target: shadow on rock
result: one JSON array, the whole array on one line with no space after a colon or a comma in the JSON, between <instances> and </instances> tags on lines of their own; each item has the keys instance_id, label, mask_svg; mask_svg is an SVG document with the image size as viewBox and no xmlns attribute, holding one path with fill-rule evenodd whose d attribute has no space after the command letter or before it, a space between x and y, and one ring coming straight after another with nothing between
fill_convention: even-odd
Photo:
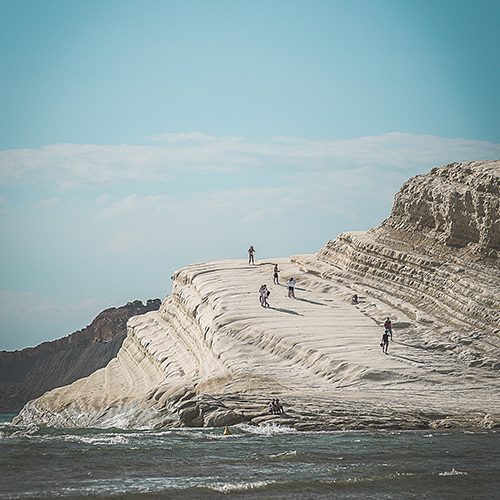
<instances>
[{"instance_id":1,"label":"shadow on rock","mask_svg":"<svg viewBox=\"0 0 500 500\"><path fill-rule=\"evenodd\" d=\"M292 310L281 308L274 307L270 307L268 308L276 311L290 314L303 316L302 314Z\"/></svg>"}]
</instances>

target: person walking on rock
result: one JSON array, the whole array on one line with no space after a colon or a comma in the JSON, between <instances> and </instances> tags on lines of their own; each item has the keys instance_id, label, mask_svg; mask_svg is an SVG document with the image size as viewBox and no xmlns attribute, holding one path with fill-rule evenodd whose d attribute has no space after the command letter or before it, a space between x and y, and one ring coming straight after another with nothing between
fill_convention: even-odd
<instances>
[{"instance_id":1,"label":"person walking on rock","mask_svg":"<svg viewBox=\"0 0 500 500\"><path fill-rule=\"evenodd\" d=\"M263 306L269 308L270 306L267 300L270 294L270 290L269 289L268 290L266 285L264 285L265 289L264 288L263 299Z\"/></svg>"},{"instance_id":2,"label":"person walking on rock","mask_svg":"<svg viewBox=\"0 0 500 500\"><path fill-rule=\"evenodd\" d=\"M386 331L385 331L382 337L382 341L380 345L382 348L382 352L386 354L386 355L388 354L389 336L388 332Z\"/></svg>"},{"instance_id":3,"label":"person walking on rock","mask_svg":"<svg viewBox=\"0 0 500 500\"><path fill-rule=\"evenodd\" d=\"M288 280L287 284L288 290L288 297L291 298L296 298L295 296L294 289L296 284L296 280L292 277Z\"/></svg>"},{"instance_id":4,"label":"person walking on rock","mask_svg":"<svg viewBox=\"0 0 500 500\"><path fill-rule=\"evenodd\" d=\"M263 305L263 301L264 293L266 286L264 284L260 286L259 291L259 300L262 307Z\"/></svg>"},{"instance_id":5,"label":"person walking on rock","mask_svg":"<svg viewBox=\"0 0 500 500\"><path fill-rule=\"evenodd\" d=\"M384 326L385 330L390 336L391 341L393 340L392 335L392 323L389 317L388 317L384 323Z\"/></svg>"},{"instance_id":6,"label":"person walking on rock","mask_svg":"<svg viewBox=\"0 0 500 500\"><path fill-rule=\"evenodd\" d=\"M255 250L253 246L251 245L248 250L249 259L248 263L249 265L254 264L254 256Z\"/></svg>"},{"instance_id":7,"label":"person walking on rock","mask_svg":"<svg viewBox=\"0 0 500 500\"><path fill-rule=\"evenodd\" d=\"M265 284L263 284L259 289L259 299L262 307L270 307L267 301L268 296L269 298L270 292Z\"/></svg>"},{"instance_id":8,"label":"person walking on rock","mask_svg":"<svg viewBox=\"0 0 500 500\"><path fill-rule=\"evenodd\" d=\"M279 273L280 271L277 264L274 265L273 276L273 283L275 284L279 284Z\"/></svg>"}]
</instances>

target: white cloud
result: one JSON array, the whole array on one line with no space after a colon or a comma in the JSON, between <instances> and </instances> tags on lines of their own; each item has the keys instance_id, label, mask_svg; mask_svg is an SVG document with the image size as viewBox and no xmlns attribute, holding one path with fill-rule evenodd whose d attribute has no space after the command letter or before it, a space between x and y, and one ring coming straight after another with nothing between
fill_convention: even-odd
<instances>
[{"instance_id":1,"label":"white cloud","mask_svg":"<svg viewBox=\"0 0 500 500\"><path fill-rule=\"evenodd\" d=\"M205 193L195 193L184 197L140 195L135 193L121 198L116 198L100 205L93 222L106 229L107 238L102 243L101 249L108 253L116 255L142 251L147 252L152 248L168 248L175 247L177 238L196 246L210 233L210 238L217 238L230 227L264 226L270 221L282 220L288 214L301 207L303 203L301 190L291 187L269 187L257 189L236 189Z\"/></svg>"},{"instance_id":2,"label":"white cloud","mask_svg":"<svg viewBox=\"0 0 500 500\"><path fill-rule=\"evenodd\" d=\"M35 208L44 209L50 208L57 205L62 201L59 197L54 197L52 198L38 200L34 205Z\"/></svg>"},{"instance_id":3,"label":"white cloud","mask_svg":"<svg viewBox=\"0 0 500 500\"><path fill-rule=\"evenodd\" d=\"M155 196L151 195L142 197L136 194L132 194L115 201L111 199L103 200L101 196L98 201L101 205L105 205L96 216L97 219L109 219L125 217L129 217L133 215L137 215L145 210L159 210L167 203L167 199L163 196Z\"/></svg>"},{"instance_id":4,"label":"white cloud","mask_svg":"<svg viewBox=\"0 0 500 500\"><path fill-rule=\"evenodd\" d=\"M96 216L96 220L105 220L123 218L137 218L142 219L147 216L150 221L152 217L170 217L187 216L194 210L207 216L220 215L224 213L229 213L233 216L244 215L257 211L265 205L268 216L274 212L282 212L288 210L289 205L298 203L297 197L299 190L287 187L268 187L251 189L245 188L228 190L206 193L193 193L186 197L178 198L160 195L146 195L132 194L116 200L107 199L108 204L101 201L103 206Z\"/></svg>"},{"instance_id":5,"label":"white cloud","mask_svg":"<svg viewBox=\"0 0 500 500\"><path fill-rule=\"evenodd\" d=\"M445 138L436 136L398 133L390 133L345 140L314 140L302 138L276 137L266 142L253 142L237 137L216 137L194 132L181 134L165 134L152 138L153 144L135 145L54 144L35 149L16 149L0 151L0 183L16 182L21 183L50 182L64 188L70 188L87 183L107 183L117 181L142 179L153 180L163 180L171 178L181 171L191 170L204 171L240 171L251 166L255 168L284 168L292 171L330 170L356 168L368 166L383 166L397 169L428 168L448 162L500 158L500 144L474 140Z\"/></svg>"}]
</instances>

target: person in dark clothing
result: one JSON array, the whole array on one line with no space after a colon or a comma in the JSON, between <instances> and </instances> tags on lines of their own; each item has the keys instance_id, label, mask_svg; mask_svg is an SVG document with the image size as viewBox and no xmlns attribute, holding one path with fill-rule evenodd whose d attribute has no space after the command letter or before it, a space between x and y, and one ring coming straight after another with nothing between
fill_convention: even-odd
<instances>
[{"instance_id":1,"label":"person in dark clothing","mask_svg":"<svg viewBox=\"0 0 500 500\"><path fill-rule=\"evenodd\" d=\"M283 414L285 413L282 405L279 400L280 399L276 399L275 402L276 414Z\"/></svg>"},{"instance_id":2,"label":"person in dark clothing","mask_svg":"<svg viewBox=\"0 0 500 500\"><path fill-rule=\"evenodd\" d=\"M389 334L387 330L383 333L381 345L383 353L388 354L387 349L388 351L389 339Z\"/></svg>"},{"instance_id":3,"label":"person in dark clothing","mask_svg":"<svg viewBox=\"0 0 500 500\"><path fill-rule=\"evenodd\" d=\"M272 400L268 405L268 409L269 413L274 414L275 402L275 401L273 398Z\"/></svg>"},{"instance_id":4,"label":"person in dark clothing","mask_svg":"<svg viewBox=\"0 0 500 500\"><path fill-rule=\"evenodd\" d=\"M279 273L280 271L277 264L274 265L273 278L273 283L275 284L279 284Z\"/></svg>"},{"instance_id":5,"label":"person in dark clothing","mask_svg":"<svg viewBox=\"0 0 500 500\"><path fill-rule=\"evenodd\" d=\"M254 245L251 245L248 250L249 259L248 263L249 265L254 264L254 256L255 250L253 246Z\"/></svg>"},{"instance_id":6,"label":"person in dark clothing","mask_svg":"<svg viewBox=\"0 0 500 500\"><path fill-rule=\"evenodd\" d=\"M384 327L386 331L387 332L389 333L391 341L393 340L392 337L392 323L389 317L388 317L384 323Z\"/></svg>"}]
</instances>

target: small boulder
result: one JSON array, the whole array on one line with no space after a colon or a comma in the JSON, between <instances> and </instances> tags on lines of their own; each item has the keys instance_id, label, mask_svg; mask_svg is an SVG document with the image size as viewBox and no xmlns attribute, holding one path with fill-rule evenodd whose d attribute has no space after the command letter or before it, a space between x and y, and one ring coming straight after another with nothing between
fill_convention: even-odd
<instances>
[{"instance_id":1,"label":"small boulder","mask_svg":"<svg viewBox=\"0 0 500 500\"><path fill-rule=\"evenodd\" d=\"M242 414L237 413L232 410L217 410L205 416L205 421L204 423L206 427L223 427L237 424L243 422L247 420Z\"/></svg>"},{"instance_id":2,"label":"small boulder","mask_svg":"<svg viewBox=\"0 0 500 500\"><path fill-rule=\"evenodd\" d=\"M188 426L190 425L192 421L200 415L200 410L198 406L197 405L181 409L178 413L180 421L184 424Z\"/></svg>"}]
</instances>

